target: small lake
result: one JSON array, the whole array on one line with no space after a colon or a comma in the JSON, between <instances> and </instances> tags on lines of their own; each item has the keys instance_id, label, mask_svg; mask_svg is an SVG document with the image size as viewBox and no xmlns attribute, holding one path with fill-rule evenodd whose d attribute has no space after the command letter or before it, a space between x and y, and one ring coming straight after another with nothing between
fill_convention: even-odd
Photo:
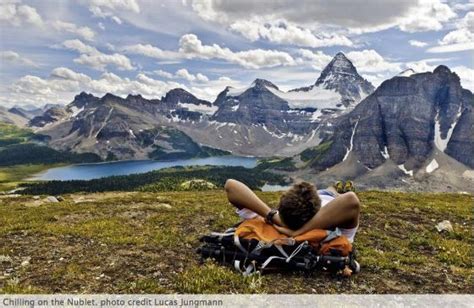
<instances>
[{"instance_id":1,"label":"small lake","mask_svg":"<svg viewBox=\"0 0 474 308\"><path fill-rule=\"evenodd\" d=\"M287 185L283 186L283 185L270 184L266 183L261 188L262 191L267 192L288 191L291 187L291 185Z\"/></svg>"},{"instance_id":2,"label":"small lake","mask_svg":"<svg viewBox=\"0 0 474 308\"><path fill-rule=\"evenodd\" d=\"M31 180L86 180L119 175L125 175L143 173L170 167L181 166L190 166L195 165L200 166L204 165L225 166L241 166L247 168L254 168L257 164L257 158L253 157L227 156L214 157L165 161L142 160L138 161L123 161L100 163L82 164L72 165L49 169L32 177Z\"/></svg>"}]
</instances>

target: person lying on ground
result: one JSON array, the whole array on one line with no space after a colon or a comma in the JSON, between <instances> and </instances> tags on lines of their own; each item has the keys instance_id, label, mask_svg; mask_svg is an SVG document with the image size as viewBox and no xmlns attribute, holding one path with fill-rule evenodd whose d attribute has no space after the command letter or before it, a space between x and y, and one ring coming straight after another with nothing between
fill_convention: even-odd
<instances>
[{"instance_id":1,"label":"person lying on ground","mask_svg":"<svg viewBox=\"0 0 474 308\"><path fill-rule=\"evenodd\" d=\"M252 219L260 216L268 223L273 224L278 231L288 236L293 237L303 234L314 229L331 229L338 228L352 243L358 228L360 211L360 202L356 194L352 191L344 192L344 188L329 187L323 190L317 190L313 184L306 182L302 182L295 184L281 196L279 203L278 210L272 209L266 204L246 185L234 179L228 179L225 184L225 192L230 203L235 207L237 212L242 219ZM348 181L345 190L353 190L352 182ZM339 181L336 186L341 186Z\"/></svg>"}]
</instances>

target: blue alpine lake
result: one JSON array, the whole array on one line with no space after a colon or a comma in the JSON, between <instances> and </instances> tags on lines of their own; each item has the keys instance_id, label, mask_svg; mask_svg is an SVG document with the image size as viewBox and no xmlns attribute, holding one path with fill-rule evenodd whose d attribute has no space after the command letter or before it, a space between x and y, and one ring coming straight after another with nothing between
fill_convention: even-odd
<instances>
[{"instance_id":1,"label":"blue alpine lake","mask_svg":"<svg viewBox=\"0 0 474 308\"><path fill-rule=\"evenodd\" d=\"M227 156L220 156L216 157L188 159L168 161L138 160L140 161L124 161L84 164L70 165L62 167L52 168L33 176L30 180L43 180L47 181L54 180L87 180L111 176L143 173L170 167L199 165L228 166L240 166L248 168L254 168L257 164L257 158L253 157Z\"/></svg>"}]
</instances>

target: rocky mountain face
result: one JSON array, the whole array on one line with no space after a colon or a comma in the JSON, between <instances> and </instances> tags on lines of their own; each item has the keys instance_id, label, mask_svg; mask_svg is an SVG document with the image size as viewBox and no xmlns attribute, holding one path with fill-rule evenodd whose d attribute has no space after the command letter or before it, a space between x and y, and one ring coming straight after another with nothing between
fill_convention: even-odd
<instances>
[{"instance_id":1,"label":"rocky mountain face","mask_svg":"<svg viewBox=\"0 0 474 308\"><path fill-rule=\"evenodd\" d=\"M50 108L54 107L58 107L59 105L48 104L40 108L33 106L27 106L29 105L21 106L17 105L9 109L0 106L0 122L16 125L22 127L27 125L29 121L35 117L43 115L44 112Z\"/></svg>"},{"instance_id":2,"label":"rocky mountain face","mask_svg":"<svg viewBox=\"0 0 474 308\"><path fill-rule=\"evenodd\" d=\"M291 90L293 92L313 92L325 90L332 91L340 95L340 99L334 101L333 108L341 108L353 106L359 102L374 91L373 85L358 74L357 70L350 60L341 52L339 52L324 69L314 84L310 86Z\"/></svg>"},{"instance_id":3,"label":"rocky mountain face","mask_svg":"<svg viewBox=\"0 0 474 308\"><path fill-rule=\"evenodd\" d=\"M315 122L312 117L314 109L310 110L305 110L294 108L290 108L288 101L277 95L281 93L277 86L266 80L260 79L256 79L249 88L243 89L237 89L227 88L219 95L214 103L218 108L217 112L211 117L211 120L224 123L233 123L250 127L254 125L264 127L277 134L285 134L289 133L300 134L305 134L316 128Z\"/></svg>"},{"instance_id":4,"label":"rocky mountain face","mask_svg":"<svg viewBox=\"0 0 474 308\"><path fill-rule=\"evenodd\" d=\"M474 168L474 147L473 94L461 87L459 77L444 66L439 66L432 72L413 74L408 77L397 76L382 83L373 94L369 96L358 105L351 112L336 119L332 131L325 134L320 145L306 151L300 158L306 160L306 166L315 171L328 174L334 171L334 175L341 174L349 174L353 177L377 173L383 173L392 167L398 170L398 176L425 176L442 167L440 161L446 161L448 155L456 160L449 163L452 169L461 173L466 171L466 167ZM457 170L455 164L460 165Z\"/></svg>"},{"instance_id":5,"label":"rocky mountain face","mask_svg":"<svg viewBox=\"0 0 474 308\"><path fill-rule=\"evenodd\" d=\"M32 126L39 127L43 127L49 124L65 119L69 114L67 110L63 107L61 106L59 107L54 107L47 109L44 113L33 118L29 121L29 125Z\"/></svg>"},{"instance_id":6,"label":"rocky mountain face","mask_svg":"<svg viewBox=\"0 0 474 308\"><path fill-rule=\"evenodd\" d=\"M0 107L0 123L3 123L15 125L21 127L25 126L28 122L28 118L24 115L19 114L1 106Z\"/></svg>"},{"instance_id":7,"label":"rocky mountain face","mask_svg":"<svg viewBox=\"0 0 474 308\"><path fill-rule=\"evenodd\" d=\"M48 117L48 125L39 130L43 134L51 136L50 145L57 149L78 152L90 152L95 153L106 159L156 158L162 159L192 157L205 157L211 155L218 155L223 153L206 147L200 146L184 133L169 124L176 112L187 111L186 107L178 106L178 101L187 102L186 98L192 98L191 105L203 105L207 106L211 103L204 101L196 101L194 96L184 92L181 100L176 97L176 104L169 101L151 100L145 99L139 95L130 95L124 99L108 93L100 99L90 94L82 93L75 97L74 101L62 109L62 113L56 118ZM40 119L44 119L56 110L49 109L42 118L34 119L29 123L34 126Z\"/></svg>"}]
</instances>

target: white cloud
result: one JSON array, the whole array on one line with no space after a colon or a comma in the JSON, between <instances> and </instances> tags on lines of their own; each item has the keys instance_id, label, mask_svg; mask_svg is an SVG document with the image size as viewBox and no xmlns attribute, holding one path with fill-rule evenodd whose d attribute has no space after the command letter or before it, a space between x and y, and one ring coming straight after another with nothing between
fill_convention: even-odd
<instances>
[{"instance_id":1,"label":"white cloud","mask_svg":"<svg viewBox=\"0 0 474 308\"><path fill-rule=\"evenodd\" d=\"M76 34L86 40L91 41L95 38L95 33L91 28L87 27L79 27L73 23L65 22L57 20L51 23L54 29L61 31L67 32L71 33Z\"/></svg>"},{"instance_id":2,"label":"white cloud","mask_svg":"<svg viewBox=\"0 0 474 308\"><path fill-rule=\"evenodd\" d=\"M189 58L211 59L215 58L224 60L228 62L235 63L247 68L257 69L263 67L269 67L293 65L296 64L295 60L289 54L285 52L274 50L253 49L244 51L234 52L227 48L223 48L216 44L208 45L204 45L195 34L187 34L182 36L179 42L180 47L179 52Z\"/></svg>"},{"instance_id":3,"label":"white cloud","mask_svg":"<svg viewBox=\"0 0 474 308\"><path fill-rule=\"evenodd\" d=\"M22 5L15 3L2 3L0 6L0 22L5 22L15 26L20 26L24 24L29 24L37 26L43 26L43 19L38 13L35 8L27 5Z\"/></svg>"},{"instance_id":4,"label":"white cloud","mask_svg":"<svg viewBox=\"0 0 474 308\"><path fill-rule=\"evenodd\" d=\"M134 68L129 58L119 53L107 54L101 52L94 47L86 44L76 38L75 40L68 40L63 42L61 46L67 49L76 51L81 54L79 57L73 60L76 63L88 66L93 68L97 70L104 71L108 65L114 66L119 70L133 70Z\"/></svg>"},{"instance_id":5,"label":"white cloud","mask_svg":"<svg viewBox=\"0 0 474 308\"><path fill-rule=\"evenodd\" d=\"M353 51L346 54L346 55L354 64L358 71L372 73L393 72L397 73L401 71L400 63L386 61L383 57L374 50L364 50L360 51Z\"/></svg>"},{"instance_id":6,"label":"white cloud","mask_svg":"<svg viewBox=\"0 0 474 308\"><path fill-rule=\"evenodd\" d=\"M307 61L310 63L313 68L317 70L321 70L331 61L333 57L325 54L321 51L318 51L314 52L310 50L306 49L299 49L297 54L301 55L302 59L302 60Z\"/></svg>"},{"instance_id":7,"label":"white cloud","mask_svg":"<svg viewBox=\"0 0 474 308\"><path fill-rule=\"evenodd\" d=\"M190 91L195 95L200 98L205 99L209 101L214 101L218 94L224 90L226 86L231 86L237 88L241 88L246 86L237 80L235 80L226 76L222 76L217 79L213 80L209 80L209 81L203 84L196 85L191 86Z\"/></svg>"},{"instance_id":8,"label":"white cloud","mask_svg":"<svg viewBox=\"0 0 474 308\"><path fill-rule=\"evenodd\" d=\"M409 40L409 44L412 46L419 47L424 47L428 45L428 43L422 41L414 40Z\"/></svg>"},{"instance_id":9,"label":"white cloud","mask_svg":"<svg viewBox=\"0 0 474 308\"><path fill-rule=\"evenodd\" d=\"M228 48L224 48L216 44L208 45L204 45L200 39L194 34L184 34L179 41L179 49L177 52L173 51L163 50L149 44L139 44L124 46L121 50L128 54L137 54L158 59L191 59L195 58L200 59L218 59L237 64L246 68L256 69L264 67L269 67L295 65L296 63L292 56L286 52L274 50L254 49L234 52Z\"/></svg>"},{"instance_id":10,"label":"white cloud","mask_svg":"<svg viewBox=\"0 0 474 308\"><path fill-rule=\"evenodd\" d=\"M96 48L89 45L85 44L81 41L79 39L75 39L73 40L67 40L65 41L61 44L64 48L76 51L80 53L91 54L96 54L100 53Z\"/></svg>"},{"instance_id":11,"label":"white cloud","mask_svg":"<svg viewBox=\"0 0 474 308\"><path fill-rule=\"evenodd\" d=\"M14 2L4 3L0 4L0 21L18 27L25 25L32 25L38 27L45 27L54 29L58 31L72 33L77 35L86 40L93 40L95 36L95 32L91 28L78 26L76 24L59 20L51 21L44 21L35 8L27 5L24 5Z\"/></svg>"},{"instance_id":12,"label":"white cloud","mask_svg":"<svg viewBox=\"0 0 474 308\"><path fill-rule=\"evenodd\" d=\"M122 20L118 17L117 16L113 16L112 19L115 23L120 24L122 24Z\"/></svg>"},{"instance_id":13,"label":"white cloud","mask_svg":"<svg viewBox=\"0 0 474 308\"><path fill-rule=\"evenodd\" d=\"M36 63L29 59L20 55L17 53L13 51L1 51L0 54L0 59L2 63L8 62L14 64L25 65L23 66L39 67Z\"/></svg>"},{"instance_id":14,"label":"white cloud","mask_svg":"<svg viewBox=\"0 0 474 308\"><path fill-rule=\"evenodd\" d=\"M82 54L77 58L73 60L76 63L86 65L98 70L104 71L108 65L113 65L119 70L133 70L134 68L130 60L125 56L117 53L111 54L105 54L102 53L98 54Z\"/></svg>"},{"instance_id":15,"label":"white cloud","mask_svg":"<svg viewBox=\"0 0 474 308\"><path fill-rule=\"evenodd\" d=\"M176 76L179 78L181 78L185 79L189 81L193 81L197 78L195 76L191 74L185 69L181 69L176 72Z\"/></svg>"},{"instance_id":16,"label":"white cloud","mask_svg":"<svg viewBox=\"0 0 474 308\"><path fill-rule=\"evenodd\" d=\"M209 78L203 74L199 73L198 73L194 76L196 76L196 80L201 82L205 82L209 81Z\"/></svg>"},{"instance_id":17,"label":"white cloud","mask_svg":"<svg viewBox=\"0 0 474 308\"><path fill-rule=\"evenodd\" d=\"M125 11L129 11L135 13L140 13L140 7L137 1L135 0L87 0L89 1L85 1L91 6L89 7L96 8L107 9L113 11L121 10Z\"/></svg>"},{"instance_id":18,"label":"white cloud","mask_svg":"<svg viewBox=\"0 0 474 308\"><path fill-rule=\"evenodd\" d=\"M174 78L174 75L171 73L161 70L156 70L154 71L153 72L153 73L161 77L168 78L166 79L170 79Z\"/></svg>"},{"instance_id":19,"label":"white cloud","mask_svg":"<svg viewBox=\"0 0 474 308\"><path fill-rule=\"evenodd\" d=\"M203 74L202 73L192 74L186 69L183 68L176 71L175 74L170 73L162 70L155 70L153 73L156 75L169 79L184 79L190 82L208 82L209 78Z\"/></svg>"},{"instance_id":20,"label":"white cloud","mask_svg":"<svg viewBox=\"0 0 474 308\"><path fill-rule=\"evenodd\" d=\"M468 89L473 92L474 92L474 69L463 66L457 66L452 68L452 72L453 70L460 78L462 87Z\"/></svg>"},{"instance_id":21,"label":"white cloud","mask_svg":"<svg viewBox=\"0 0 474 308\"><path fill-rule=\"evenodd\" d=\"M474 12L468 12L459 22L459 27L462 28L467 28L471 31L474 31Z\"/></svg>"},{"instance_id":22,"label":"white cloud","mask_svg":"<svg viewBox=\"0 0 474 308\"><path fill-rule=\"evenodd\" d=\"M453 9L457 11L465 11L474 10L474 0L470 0L466 3L457 3L453 5Z\"/></svg>"},{"instance_id":23,"label":"white cloud","mask_svg":"<svg viewBox=\"0 0 474 308\"><path fill-rule=\"evenodd\" d=\"M38 106L53 102L65 104L71 102L75 95L82 91L90 92L97 96L101 96L107 93L112 93L119 96L125 97L129 94L140 94L146 98L159 98L164 95L170 90L176 88L182 88L192 93L200 98L212 101L226 86L243 87L240 82L231 78L224 76L217 79L204 81L190 88L183 84L173 81L164 81L155 79L143 73L136 74L135 79L125 78L109 72L104 72L99 78L94 79L85 74L76 72L66 67L59 67L52 70L48 78L43 78L31 75L27 75L15 81L8 89L6 96L0 97L0 99L10 105L21 104L32 104Z\"/></svg>"},{"instance_id":24,"label":"white cloud","mask_svg":"<svg viewBox=\"0 0 474 308\"><path fill-rule=\"evenodd\" d=\"M462 28L462 29L455 30L450 32L444 36L440 42L440 45L463 44L464 43L474 42L474 33L470 31L466 28Z\"/></svg>"},{"instance_id":25,"label":"white cloud","mask_svg":"<svg viewBox=\"0 0 474 308\"><path fill-rule=\"evenodd\" d=\"M54 94L58 88L57 89L57 85L54 90L53 87L48 87L48 82L43 79L39 77L30 75L26 75L20 79L11 86L12 93L23 94L35 95L42 96L49 96Z\"/></svg>"},{"instance_id":26,"label":"white cloud","mask_svg":"<svg viewBox=\"0 0 474 308\"><path fill-rule=\"evenodd\" d=\"M441 53L456 52L470 50L474 50L474 43L461 43L459 44L444 45L433 47L428 49L427 52L434 53Z\"/></svg>"},{"instance_id":27,"label":"white cloud","mask_svg":"<svg viewBox=\"0 0 474 308\"><path fill-rule=\"evenodd\" d=\"M75 72L68 68L63 67L59 67L54 69L53 70L50 75L52 79L53 78L61 79L66 80L77 81L82 83L86 83L91 81L92 79L88 76L84 74Z\"/></svg>"},{"instance_id":28,"label":"white cloud","mask_svg":"<svg viewBox=\"0 0 474 308\"><path fill-rule=\"evenodd\" d=\"M412 32L438 30L442 28L442 24L457 16L448 5L439 0L402 1L394 0L337 1L313 0L299 0L296 6L294 1L288 0L275 1L267 0L254 1L250 0L231 1L209 0L193 0L192 7L202 19L219 23L229 26L233 24L244 23L249 20L259 20L261 27L278 19L305 29L320 29L322 25L334 27L354 33L372 32L397 27L403 31ZM244 35L255 37L260 36L259 30L252 29Z\"/></svg>"},{"instance_id":29,"label":"white cloud","mask_svg":"<svg viewBox=\"0 0 474 308\"><path fill-rule=\"evenodd\" d=\"M330 2L322 0L303 0L299 1L297 6L292 0L274 1L268 0L254 1L250 0L232 1L204 0L193 0L192 5L193 9L198 13L200 17L206 20L230 24L238 20L248 20L256 17L266 21L281 19L301 25L310 25L316 22L334 24L345 27L363 27L374 26L390 22L395 22L397 17L407 12L409 8L414 5L403 1L388 0L383 2L372 0L365 1L361 3L357 1L352 1ZM385 11L384 6L392 8Z\"/></svg>"},{"instance_id":30,"label":"white cloud","mask_svg":"<svg viewBox=\"0 0 474 308\"><path fill-rule=\"evenodd\" d=\"M426 60L421 60L417 61L411 62L405 64L405 67L413 69L416 73L427 72L433 71L436 67L435 65L432 65L428 63L432 61Z\"/></svg>"},{"instance_id":31,"label":"white cloud","mask_svg":"<svg viewBox=\"0 0 474 308\"><path fill-rule=\"evenodd\" d=\"M113 21L118 24L122 24L122 20L117 16L115 16L112 12L108 11L104 11L98 6L91 6L90 5L89 10L93 15L95 17L102 18L104 19L109 18Z\"/></svg>"},{"instance_id":32,"label":"white cloud","mask_svg":"<svg viewBox=\"0 0 474 308\"><path fill-rule=\"evenodd\" d=\"M274 43L310 47L337 46L351 46L353 45L352 41L345 36L340 34L326 35L314 35L310 30L286 23L285 21L277 21L270 24L269 23L263 24L255 21L245 20L240 20L233 23L229 26L231 30L240 34L250 40L255 41L259 39L264 39Z\"/></svg>"},{"instance_id":33,"label":"white cloud","mask_svg":"<svg viewBox=\"0 0 474 308\"><path fill-rule=\"evenodd\" d=\"M140 6L137 0L85 0L82 2L89 6L89 10L95 17L102 18L109 18L117 24L121 25L123 22L121 18L116 15L122 13L128 14L127 13L137 14L141 12Z\"/></svg>"},{"instance_id":34,"label":"white cloud","mask_svg":"<svg viewBox=\"0 0 474 308\"><path fill-rule=\"evenodd\" d=\"M439 45L428 49L427 51L430 52L437 53L452 52L470 50L474 50L474 12L468 12L465 16L456 23L456 29L448 33L439 41Z\"/></svg>"},{"instance_id":35,"label":"white cloud","mask_svg":"<svg viewBox=\"0 0 474 308\"><path fill-rule=\"evenodd\" d=\"M73 70L63 67L58 67L53 70L48 78L43 78L31 75L27 75L17 80L10 86L6 96L0 98L10 105L18 104L33 104L37 106L52 102L65 104L71 102L74 96L78 93L82 91L90 92L99 96L109 93L125 97L129 94L140 94L147 98L159 98L171 89L179 87L187 89L185 85L174 82L166 82L151 78L142 73L138 74L135 79L123 78L115 74L107 72L102 74L98 79L93 79L85 74L74 72Z\"/></svg>"},{"instance_id":36,"label":"white cloud","mask_svg":"<svg viewBox=\"0 0 474 308\"><path fill-rule=\"evenodd\" d=\"M148 44L136 44L134 45L128 45L121 48L122 51L128 54L136 54L145 56L158 59L173 59L178 58L181 56L177 53L172 51L166 51Z\"/></svg>"}]
</instances>

